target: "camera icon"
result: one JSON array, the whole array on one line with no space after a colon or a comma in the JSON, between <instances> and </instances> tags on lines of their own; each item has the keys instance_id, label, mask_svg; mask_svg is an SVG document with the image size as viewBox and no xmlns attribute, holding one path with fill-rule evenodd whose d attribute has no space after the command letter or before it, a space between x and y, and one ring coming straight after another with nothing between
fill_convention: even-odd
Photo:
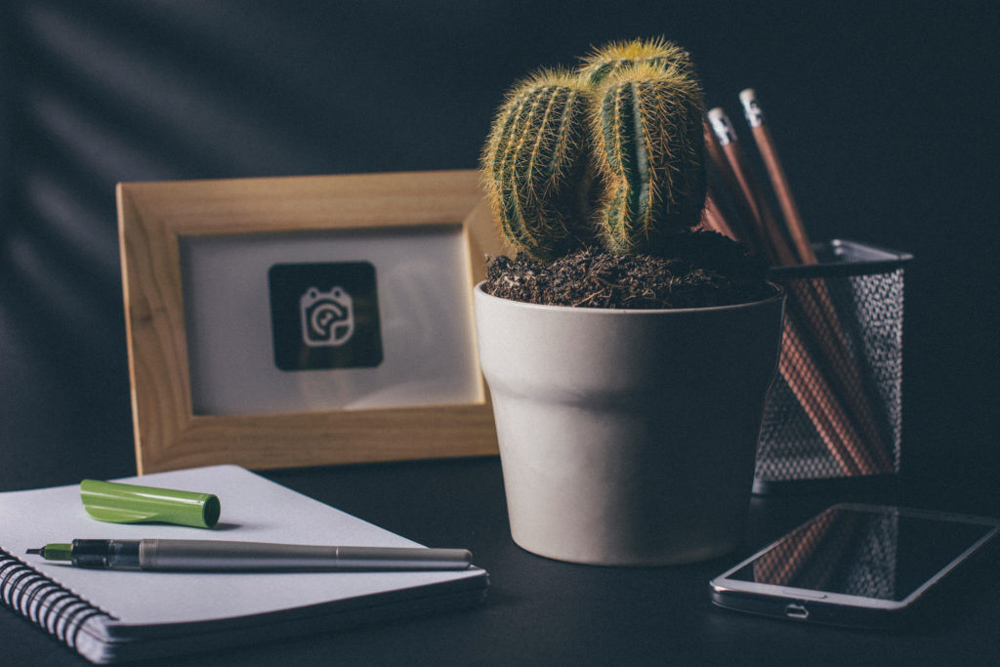
<instances>
[{"instance_id":1,"label":"camera icon","mask_svg":"<svg viewBox=\"0 0 1000 667\"><path fill-rule=\"evenodd\" d=\"M355 329L354 309L352 296L340 287L335 287L325 293L314 287L310 287L299 299L304 344L311 347L323 347L340 346L350 341Z\"/></svg>"}]
</instances>

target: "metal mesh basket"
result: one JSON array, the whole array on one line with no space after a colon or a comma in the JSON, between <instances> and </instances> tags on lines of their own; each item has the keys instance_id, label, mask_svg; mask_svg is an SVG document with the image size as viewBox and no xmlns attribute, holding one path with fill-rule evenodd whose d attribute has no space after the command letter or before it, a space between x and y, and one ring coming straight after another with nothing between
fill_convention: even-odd
<instances>
[{"instance_id":1,"label":"metal mesh basket","mask_svg":"<svg viewBox=\"0 0 1000 667\"><path fill-rule=\"evenodd\" d=\"M833 241L817 250L821 261L818 265L772 268L771 279L785 287L788 297L780 369L766 404L755 472L755 493L773 491L775 483L797 481L891 475L899 472L901 437L902 336L903 313L903 267L912 256L847 241Z\"/></svg>"}]
</instances>

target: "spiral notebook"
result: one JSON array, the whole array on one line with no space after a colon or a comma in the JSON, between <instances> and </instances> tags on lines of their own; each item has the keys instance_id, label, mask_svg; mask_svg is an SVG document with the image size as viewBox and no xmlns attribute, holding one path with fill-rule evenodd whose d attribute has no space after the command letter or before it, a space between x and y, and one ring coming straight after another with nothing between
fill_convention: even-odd
<instances>
[{"instance_id":1,"label":"spiral notebook","mask_svg":"<svg viewBox=\"0 0 1000 667\"><path fill-rule=\"evenodd\" d=\"M475 604L484 598L489 575L478 567L455 571L377 572L192 573L89 570L25 556L26 550L48 543L90 538L131 539L156 538L242 540L264 542L399 547L421 546L409 540L298 493L237 466L213 466L117 480L151 486L216 494L222 503L222 517L214 530L155 524L116 524L99 522L89 517L81 504L78 485L0 493L0 600L93 663L106 663L199 651L328 630L347 625Z\"/></svg>"}]
</instances>

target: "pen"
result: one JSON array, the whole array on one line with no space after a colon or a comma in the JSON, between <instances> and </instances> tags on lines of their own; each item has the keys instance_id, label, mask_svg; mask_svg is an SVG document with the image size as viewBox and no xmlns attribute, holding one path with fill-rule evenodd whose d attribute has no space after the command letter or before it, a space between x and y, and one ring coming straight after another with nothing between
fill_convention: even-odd
<instances>
[{"instance_id":1,"label":"pen","mask_svg":"<svg viewBox=\"0 0 1000 667\"><path fill-rule=\"evenodd\" d=\"M233 541L154 539L128 540L104 540L78 539L69 544L62 543L48 544L38 549L30 549L26 552L53 561L68 561L74 566L87 568L162 571L317 571L362 570L462 570L471 566L471 552L461 549L407 548L296 545Z\"/></svg>"}]
</instances>

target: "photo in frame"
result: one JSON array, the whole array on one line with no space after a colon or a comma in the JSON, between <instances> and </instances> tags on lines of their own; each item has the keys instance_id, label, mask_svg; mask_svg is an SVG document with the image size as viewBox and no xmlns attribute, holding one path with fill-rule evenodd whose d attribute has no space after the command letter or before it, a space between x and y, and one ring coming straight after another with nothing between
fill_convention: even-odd
<instances>
[{"instance_id":1,"label":"photo in frame","mask_svg":"<svg viewBox=\"0 0 1000 667\"><path fill-rule=\"evenodd\" d=\"M484 277L484 257L502 252L475 170L118 184L117 198L137 466L139 474L169 469L232 462L254 469L493 454L497 447L488 392L477 363L471 287Z\"/></svg>"}]
</instances>

